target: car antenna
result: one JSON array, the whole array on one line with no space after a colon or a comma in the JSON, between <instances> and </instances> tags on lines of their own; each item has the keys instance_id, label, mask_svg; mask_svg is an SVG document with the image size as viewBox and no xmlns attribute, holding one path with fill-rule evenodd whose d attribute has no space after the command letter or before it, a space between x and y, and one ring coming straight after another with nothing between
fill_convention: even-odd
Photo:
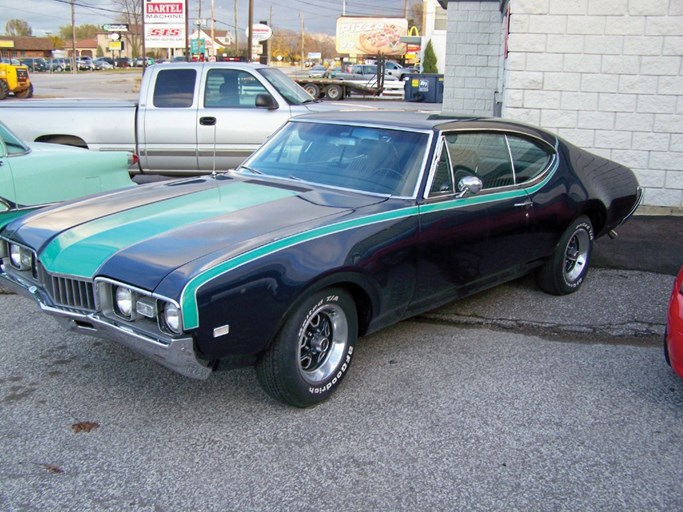
<instances>
[{"instance_id":1,"label":"car antenna","mask_svg":"<svg viewBox=\"0 0 683 512\"><path fill-rule=\"evenodd\" d=\"M212 178L215 179L216 177L216 147L217 131L216 124L218 123L214 123L213 128L213 149L212 170Z\"/></svg>"}]
</instances>

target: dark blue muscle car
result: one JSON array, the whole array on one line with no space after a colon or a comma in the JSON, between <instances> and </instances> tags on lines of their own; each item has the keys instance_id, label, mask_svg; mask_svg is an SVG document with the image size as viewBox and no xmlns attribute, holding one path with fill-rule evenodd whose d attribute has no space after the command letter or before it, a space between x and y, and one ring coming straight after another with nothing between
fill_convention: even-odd
<instances>
[{"instance_id":1,"label":"dark blue muscle car","mask_svg":"<svg viewBox=\"0 0 683 512\"><path fill-rule=\"evenodd\" d=\"M205 379L219 363L231 366L254 364L261 384L272 397L294 406L308 406L325 399L338 387L349 369L357 337L475 292L535 271L541 288L555 295L573 292L582 284L589 266L593 238L609 233L637 208L641 195L635 175L624 166L584 151L540 129L498 119L460 118L404 112L339 112L297 118L288 123L236 171L154 184L106 194L43 210L13 222L0 233L3 283L33 296L43 310L61 319L67 327L117 341L184 375Z\"/></svg>"}]
</instances>

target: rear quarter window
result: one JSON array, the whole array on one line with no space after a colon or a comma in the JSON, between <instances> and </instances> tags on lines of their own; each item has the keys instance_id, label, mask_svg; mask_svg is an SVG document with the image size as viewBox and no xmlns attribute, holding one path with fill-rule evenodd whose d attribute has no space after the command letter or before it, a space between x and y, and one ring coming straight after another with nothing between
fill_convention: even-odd
<instances>
[{"instance_id":1,"label":"rear quarter window","mask_svg":"<svg viewBox=\"0 0 683 512\"><path fill-rule=\"evenodd\" d=\"M194 92L197 72L192 69L170 69L160 71L157 75L153 97L153 105L158 108L188 108L192 106L194 101Z\"/></svg>"},{"instance_id":2,"label":"rear quarter window","mask_svg":"<svg viewBox=\"0 0 683 512\"><path fill-rule=\"evenodd\" d=\"M508 136L508 142L514 165L516 183L522 183L532 180L543 172L552 160L553 155L546 150L535 143L519 137L512 136Z\"/></svg>"}]
</instances>

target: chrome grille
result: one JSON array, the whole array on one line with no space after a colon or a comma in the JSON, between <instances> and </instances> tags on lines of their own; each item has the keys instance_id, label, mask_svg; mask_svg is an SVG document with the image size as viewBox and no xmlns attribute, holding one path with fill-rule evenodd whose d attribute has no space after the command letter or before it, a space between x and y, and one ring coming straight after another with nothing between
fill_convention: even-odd
<instances>
[{"instance_id":1,"label":"chrome grille","mask_svg":"<svg viewBox=\"0 0 683 512\"><path fill-rule=\"evenodd\" d=\"M94 287L92 282L83 280L53 276L49 276L49 280L45 280L47 285L49 282L48 292L56 305L72 308L80 311L84 310L95 311Z\"/></svg>"}]
</instances>

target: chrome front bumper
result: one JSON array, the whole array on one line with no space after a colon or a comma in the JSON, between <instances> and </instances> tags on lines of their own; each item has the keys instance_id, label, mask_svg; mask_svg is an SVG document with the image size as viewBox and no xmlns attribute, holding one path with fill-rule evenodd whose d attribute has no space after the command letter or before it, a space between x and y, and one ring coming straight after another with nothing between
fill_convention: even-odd
<instances>
[{"instance_id":1,"label":"chrome front bumper","mask_svg":"<svg viewBox=\"0 0 683 512\"><path fill-rule=\"evenodd\" d=\"M103 338L121 344L175 372L190 378L205 380L212 372L212 368L195 356L193 340L191 337L156 339L134 331L128 326L115 322L96 313L86 314L53 307L49 305L50 300L35 286L17 281L3 271L0 266L0 284L18 294L33 298L38 304L42 311L56 318L62 326L69 330Z\"/></svg>"}]
</instances>

